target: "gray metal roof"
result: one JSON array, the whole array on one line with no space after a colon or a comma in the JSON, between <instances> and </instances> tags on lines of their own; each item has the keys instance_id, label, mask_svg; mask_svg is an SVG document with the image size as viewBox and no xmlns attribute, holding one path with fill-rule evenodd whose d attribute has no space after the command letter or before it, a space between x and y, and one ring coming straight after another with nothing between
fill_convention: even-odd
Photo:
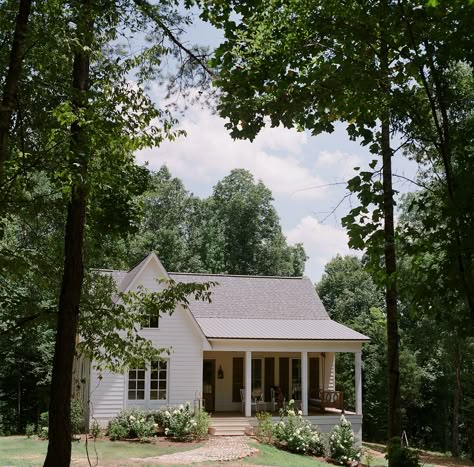
<instances>
[{"instance_id":1,"label":"gray metal roof","mask_svg":"<svg viewBox=\"0 0 474 467\"><path fill-rule=\"evenodd\" d=\"M271 320L263 319L253 319L197 318L197 321L207 338L224 339L256 339L279 340L342 340L346 341L351 340L364 341L370 339L365 336L343 325L329 319L323 320L287 320L275 319Z\"/></svg>"},{"instance_id":2,"label":"gray metal roof","mask_svg":"<svg viewBox=\"0 0 474 467\"><path fill-rule=\"evenodd\" d=\"M292 320L329 320L329 317L309 278L297 278L253 276L212 275L202 274L169 273L171 278L178 282L190 283L195 282L217 282L218 284L211 289L211 303L201 302L191 302L190 307L193 314L196 318L220 318L273 320L277 319Z\"/></svg>"}]
</instances>

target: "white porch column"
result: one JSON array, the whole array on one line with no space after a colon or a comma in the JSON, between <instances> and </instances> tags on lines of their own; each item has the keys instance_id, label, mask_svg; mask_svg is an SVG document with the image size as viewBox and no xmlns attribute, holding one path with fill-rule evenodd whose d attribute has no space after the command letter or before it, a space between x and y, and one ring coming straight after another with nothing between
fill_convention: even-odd
<instances>
[{"instance_id":1,"label":"white porch column","mask_svg":"<svg viewBox=\"0 0 474 467\"><path fill-rule=\"evenodd\" d=\"M360 351L355 353L355 404L356 414L362 414L362 384L361 361L362 363L361 355Z\"/></svg>"},{"instance_id":2,"label":"white porch column","mask_svg":"<svg viewBox=\"0 0 474 467\"><path fill-rule=\"evenodd\" d=\"M308 351L301 351L301 382L302 388L301 386L302 408L303 416L308 416Z\"/></svg>"},{"instance_id":3,"label":"white porch column","mask_svg":"<svg viewBox=\"0 0 474 467\"><path fill-rule=\"evenodd\" d=\"M251 414L251 361L252 363L251 356L251 351L246 351L245 356L245 416L250 418Z\"/></svg>"}]
</instances>

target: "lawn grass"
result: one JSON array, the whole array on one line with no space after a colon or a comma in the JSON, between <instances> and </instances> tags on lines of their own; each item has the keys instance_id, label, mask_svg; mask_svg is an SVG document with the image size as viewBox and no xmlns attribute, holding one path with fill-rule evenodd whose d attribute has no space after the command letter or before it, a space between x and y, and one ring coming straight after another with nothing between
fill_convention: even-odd
<instances>
[{"instance_id":1,"label":"lawn grass","mask_svg":"<svg viewBox=\"0 0 474 467\"><path fill-rule=\"evenodd\" d=\"M203 444L191 443L188 444L158 441L159 442L151 444L120 441L112 442L108 440L98 440L95 444L98 455L100 461L104 461L125 460L131 458L140 458L151 457L194 449L201 446ZM47 452L47 441L38 440L37 438L28 439L23 436L12 436L8 437L0 437L0 466L6 465L20 467L42 465ZM87 465L86 451L84 441L72 442L72 458L77 461L83 461ZM91 460L95 460L95 454L92 440L89 442L89 453Z\"/></svg>"},{"instance_id":2,"label":"lawn grass","mask_svg":"<svg viewBox=\"0 0 474 467\"><path fill-rule=\"evenodd\" d=\"M293 454L276 448L276 447L263 444L250 443L251 446L255 447L260 451L257 455L242 459L238 462L243 465L262 465L276 467L322 467L332 465L334 465L319 461L311 457L297 454Z\"/></svg>"}]
</instances>

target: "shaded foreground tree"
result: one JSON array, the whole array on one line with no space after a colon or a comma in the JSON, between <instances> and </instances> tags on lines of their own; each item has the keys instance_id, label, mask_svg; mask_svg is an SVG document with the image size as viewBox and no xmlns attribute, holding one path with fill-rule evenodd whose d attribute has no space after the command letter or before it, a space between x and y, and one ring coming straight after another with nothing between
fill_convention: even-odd
<instances>
[{"instance_id":1,"label":"shaded foreground tree","mask_svg":"<svg viewBox=\"0 0 474 467\"><path fill-rule=\"evenodd\" d=\"M95 227L100 229L100 219L106 221L108 230L124 228L119 222L134 209L127 203L134 193L122 189L130 185L128 177L136 177L137 170L132 152L143 147L158 145L165 138L174 138L172 130L173 119L156 108L144 91L142 81L151 77L143 75L143 67L151 74L160 67L162 56L172 53L172 48L167 48L154 22L149 22L134 5L124 2L105 4L91 0L86 2L68 2L64 11L69 15L69 29L66 42L72 57L72 85L65 98L52 112L56 119L57 128L51 130L52 139L69 140L66 160L60 162L61 169L51 175L68 197L64 250L64 266L58 310L58 321L51 391L48 453L44 465L66 465L70 462L71 448L70 405L72 368L78 328L84 271L84 243L87 214L95 223ZM110 43L118 39L123 29L147 31L152 37L162 39L144 51L131 57ZM104 210L97 209L98 205L114 205L114 199L123 203L124 212L119 215L120 220L110 218ZM180 16L172 13L172 5L163 4L160 13L171 17L173 22L180 21ZM129 77L133 71L137 76L137 87L130 86ZM49 20L54 22L58 19L52 15ZM170 36L166 30L163 36ZM153 125L156 120L160 126Z\"/></svg>"},{"instance_id":2,"label":"shaded foreground tree","mask_svg":"<svg viewBox=\"0 0 474 467\"><path fill-rule=\"evenodd\" d=\"M48 450L44 465L66 465L70 462L71 452L71 422L70 405L72 385L72 371L79 318L79 309L84 271L83 258L84 234L87 199L87 173L91 149L90 142L83 121L79 120L79 115L89 106L90 56L93 42L94 26L94 17L91 2L84 2L76 11L77 45L75 46L72 71L71 111L75 118L70 127L70 156L72 167L76 168L70 188L70 199L68 203L65 231L63 276L58 308L57 331L52 373L49 415Z\"/></svg>"},{"instance_id":3,"label":"shaded foreground tree","mask_svg":"<svg viewBox=\"0 0 474 467\"><path fill-rule=\"evenodd\" d=\"M28 24L31 8L32 0L20 0L18 4L18 12L16 16L14 32L9 56L9 60L3 87L2 100L0 106L0 182L3 174L3 166L8 154L8 138L12 116L15 106L16 101L18 84L21 76L23 59L26 47L27 40ZM11 2L7 2L1 8L6 9Z\"/></svg>"}]
</instances>

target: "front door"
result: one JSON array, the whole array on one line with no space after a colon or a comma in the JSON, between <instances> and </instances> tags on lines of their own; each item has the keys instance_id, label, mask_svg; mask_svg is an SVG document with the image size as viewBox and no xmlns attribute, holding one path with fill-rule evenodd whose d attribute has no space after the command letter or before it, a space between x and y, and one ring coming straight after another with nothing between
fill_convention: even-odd
<instances>
[{"instance_id":1,"label":"front door","mask_svg":"<svg viewBox=\"0 0 474 467\"><path fill-rule=\"evenodd\" d=\"M209 413L215 411L215 360L208 359L204 359L203 364L203 392L204 406L205 410Z\"/></svg>"}]
</instances>

